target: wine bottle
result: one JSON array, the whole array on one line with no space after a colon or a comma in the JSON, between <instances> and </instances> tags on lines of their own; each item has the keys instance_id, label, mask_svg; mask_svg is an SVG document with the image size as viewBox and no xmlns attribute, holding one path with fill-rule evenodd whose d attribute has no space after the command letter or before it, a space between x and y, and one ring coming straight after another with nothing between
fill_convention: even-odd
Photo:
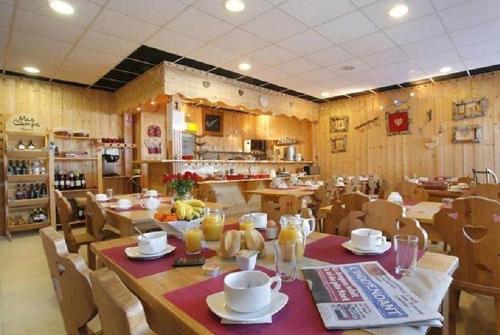
<instances>
[{"instance_id":1,"label":"wine bottle","mask_svg":"<svg viewBox=\"0 0 500 335\"><path fill-rule=\"evenodd\" d=\"M24 192L22 191L21 186L22 185L18 184L16 186L16 191L15 196L16 200L22 200L24 196Z\"/></svg>"},{"instance_id":2,"label":"wine bottle","mask_svg":"<svg viewBox=\"0 0 500 335\"><path fill-rule=\"evenodd\" d=\"M80 176L82 175L77 172L75 172L75 188L77 189L81 189L82 187L81 177Z\"/></svg>"},{"instance_id":3,"label":"wine bottle","mask_svg":"<svg viewBox=\"0 0 500 335\"><path fill-rule=\"evenodd\" d=\"M85 176L82 172L80 175L81 181L82 189L85 189L86 187L86 181Z\"/></svg>"},{"instance_id":4,"label":"wine bottle","mask_svg":"<svg viewBox=\"0 0 500 335\"><path fill-rule=\"evenodd\" d=\"M69 174L69 182L70 180L69 188L71 189L75 189L75 176L72 170Z\"/></svg>"},{"instance_id":5,"label":"wine bottle","mask_svg":"<svg viewBox=\"0 0 500 335\"><path fill-rule=\"evenodd\" d=\"M26 148L27 147L23 144L22 140L20 140L17 147L18 150L25 150Z\"/></svg>"},{"instance_id":6,"label":"wine bottle","mask_svg":"<svg viewBox=\"0 0 500 335\"><path fill-rule=\"evenodd\" d=\"M21 169L21 173L22 175L26 175L28 174L28 170L25 162L23 159Z\"/></svg>"},{"instance_id":7,"label":"wine bottle","mask_svg":"<svg viewBox=\"0 0 500 335\"><path fill-rule=\"evenodd\" d=\"M35 149L35 145L34 145L32 140L30 140L28 146L28 150L33 150Z\"/></svg>"}]
</instances>

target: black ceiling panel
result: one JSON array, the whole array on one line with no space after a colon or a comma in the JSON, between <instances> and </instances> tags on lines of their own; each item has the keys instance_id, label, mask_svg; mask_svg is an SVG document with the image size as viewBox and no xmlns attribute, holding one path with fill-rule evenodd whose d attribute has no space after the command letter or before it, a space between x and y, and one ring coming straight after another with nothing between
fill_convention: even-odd
<instances>
[{"instance_id":1,"label":"black ceiling panel","mask_svg":"<svg viewBox=\"0 0 500 335\"><path fill-rule=\"evenodd\" d=\"M129 59L125 59L116 66L115 68L121 70L138 74L142 74L154 66L153 65Z\"/></svg>"},{"instance_id":2,"label":"black ceiling panel","mask_svg":"<svg viewBox=\"0 0 500 335\"><path fill-rule=\"evenodd\" d=\"M210 71L210 73L225 77L232 79L236 79L237 78L242 77L242 75L238 73L232 71L226 70L222 68L217 68L215 69Z\"/></svg>"},{"instance_id":3,"label":"black ceiling panel","mask_svg":"<svg viewBox=\"0 0 500 335\"><path fill-rule=\"evenodd\" d=\"M116 90L111 88L103 87L95 85L93 85L89 88L93 89L105 91L111 92L115 92Z\"/></svg>"},{"instance_id":4,"label":"black ceiling panel","mask_svg":"<svg viewBox=\"0 0 500 335\"><path fill-rule=\"evenodd\" d=\"M358 92L352 93L347 94L351 97L356 97L370 94L373 92L369 91L362 91Z\"/></svg>"},{"instance_id":5,"label":"black ceiling panel","mask_svg":"<svg viewBox=\"0 0 500 335\"><path fill-rule=\"evenodd\" d=\"M113 88L111 89L116 89L120 88L126 84L126 83L102 78L101 79L97 81L94 85L102 87Z\"/></svg>"},{"instance_id":6,"label":"black ceiling panel","mask_svg":"<svg viewBox=\"0 0 500 335\"><path fill-rule=\"evenodd\" d=\"M125 72L118 70L113 69L106 74L104 76L105 79L111 79L126 82L128 82L134 79L138 76L138 74L127 72Z\"/></svg>"},{"instance_id":7,"label":"black ceiling panel","mask_svg":"<svg viewBox=\"0 0 500 335\"><path fill-rule=\"evenodd\" d=\"M164 61L174 62L183 57L178 55L170 53L157 49L147 46L143 45L137 49L131 54L128 57L128 58L150 63L153 64L157 64Z\"/></svg>"},{"instance_id":8,"label":"black ceiling panel","mask_svg":"<svg viewBox=\"0 0 500 335\"><path fill-rule=\"evenodd\" d=\"M275 85L271 83L268 83L268 84L261 86L267 89L279 92L285 91L288 89L286 88L281 86Z\"/></svg>"},{"instance_id":9,"label":"black ceiling panel","mask_svg":"<svg viewBox=\"0 0 500 335\"><path fill-rule=\"evenodd\" d=\"M300 96L300 98L306 100L311 101L320 100L322 99L319 99L316 97L308 95L302 95L304 96Z\"/></svg>"},{"instance_id":10,"label":"black ceiling panel","mask_svg":"<svg viewBox=\"0 0 500 335\"><path fill-rule=\"evenodd\" d=\"M267 84L267 82L254 78L246 76L238 79L236 80L247 83L253 85L257 86L261 86Z\"/></svg>"},{"instance_id":11,"label":"black ceiling panel","mask_svg":"<svg viewBox=\"0 0 500 335\"><path fill-rule=\"evenodd\" d=\"M325 100L330 102L332 101L336 101L345 99L349 99L349 97L344 95L339 95L341 96L336 96L328 98Z\"/></svg>"},{"instance_id":12,"label":"black ceiling panel","mask_svg":"<svg viewBox=\"0 0 500 335\"><path fill-rule=\"evenodd\" d=\"M73 86L78 87L83 87L85 88L89 86L88 84L79 83L70 81L61 80L57 79L53 79L52 82L61 84Z\"/></svg>"},{"instance_id":13,"label":"black ceiling panel","mask_svg":"<svg viewBox=\"0 0 500 335\"><path fill-rule=\"evenodd\" d=\"M198 70L205 71L209 71L215 68L215 66L211 65L201 62L188 58L183 58L176 62L176 64L182 65L190 67Z\"/></svg>"},{"instance_id":14,"label":"black ceiling panel","mask_svg":"<svg viewBox=\"0 0 500 335\"><path fill-rule=\"evenodd\" d=\"M292 90L288 89L286 90L281 92L281 93L296 97L301 96L306 94L299 92Z\"/></svg>"},{"instance_id":15,"label":"black ceiling panel","mask_svg":"<svg viewBox=\"0 0 500 335\"><path fill-rule=\"evenodd\" d=\"M393 90L401 88L400 86L396 85L391 85L389 86L381 87L373 89L373 91L379 93L381 92Z\"/></svg>"},{"instance_id":16,"label":"black ceiling panel","mask_svg":"<svg viewBox=\"0 0 500 335\"><path fill-rule=\"evenodd\" d=\"M419 85L432 83L432 81L428 79L421 79L423 80L419 80L410 82L402 83L401 86L406 87L411 87Z\"/></svg>"},{"instance_id":17,"label":"black ceiling panel","mask_svg":"<svg viewBox=\"0 0 500 335\"><path fill-rule=\"evenodd\" d=\"M45 78L47 77L28 75L28 74L11 71L6 70L5 73L5 74L10 75L22 77L26 78L39 80L44 81L50 81L50 78Z\"/></svg>"},{"instance_id":18,"label":"black ceiling panel","mask_svg":"<svg viewBox=\"0 0 500 335\"><path fill-rule=\"evenodd\" d=\"M486 67L470 70L469 71L470 74L473 75L479 74L486 73L494 71L500 71L500 65L494 65Z\"/></svg>"},{"instance_id":19,"label":"black ceiling panel","mask_svg":"<svg viewBox=\"0 0 500 335\"><path fill-rule=\"evenodd\" d=\"M452 79L463 77L468 75L466 71L464 71L462 72L455 73L439 76L438 76L431 78L435 81L440 81Z\"/></svg>"}]
</instances>

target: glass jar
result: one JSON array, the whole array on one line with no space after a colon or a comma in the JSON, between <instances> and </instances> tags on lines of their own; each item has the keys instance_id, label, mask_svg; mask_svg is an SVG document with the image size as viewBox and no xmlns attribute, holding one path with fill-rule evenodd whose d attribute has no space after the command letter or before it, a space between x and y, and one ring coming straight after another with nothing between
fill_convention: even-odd
<instances>
[{"instance_id":1,"label":"glass jar","mask_svg":"<svg viewBox=\"0 0 500 335\"><path fill-rule=\"evenodd\" d=\"M218 241L222 238L224 222L225 217L224 213L222 209L214 208L205 208L205 216L201 225L204 237L206 241Z\"/></svg>"},{"instance_id":2,"label":"glass jar","mask_svg":"<svg viewBox=\"0 0 500 335\"><path fill-rule=\"evenodd\" d=\"M239 220L239 230L252 230L255 228L254 219L252 215L250 214L246 214L242 216L241 216Z\"/></svg>"},{"instance_id":3,"label":"glass jar","mask_svg":"<svg viewBox=\"0 0 500 335\"><path fill-rule=\"evenodd\" d=\"M296 259L299 260L303 257L305 248L306 241L306 237L304 232L301 227L302 227L302 219L293 217L288 217L281 221L281 231L278 237L278 244L282 247L291 244L295 243ZM282 250L282 252L286 252L286 250Z\"/></svg>"}]
</instances>

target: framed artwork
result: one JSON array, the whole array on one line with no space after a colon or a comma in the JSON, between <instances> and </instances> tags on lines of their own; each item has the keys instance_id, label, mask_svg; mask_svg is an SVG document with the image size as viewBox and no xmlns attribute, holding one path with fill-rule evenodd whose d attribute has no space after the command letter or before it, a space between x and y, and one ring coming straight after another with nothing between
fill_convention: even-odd
<instances>
[{"instance_id":1,"label":"framed artwork","mask_svg":"<svg viewBox=\"0 0 500 335\"><path fill-rule=\"evenodd\" d=\"M477 125L470 125L468 126L457 126L453 128L453 143L481 143L481 126Z\"/></svg>"},{"instance_id":2,"label":"framed artwork","mask_svg":"<svg viewBox=\"0 0 500 335\"><path fill-rule=\"evenodd\" d=\"M452 120L459 120L480 117L486 116L486 98L483 98L478 99L474 99L463 101L454 101L453 105Z\"/></svg>"},{"instance_id":3,"label":"framed artwork","mask_svg":"<svg viewBox=\"0 0 500 335\"><path fill-rule=\"evenodd\" d=\"M347 148L347 135L343 135L339 136L336 136L330 139L331 143L331 153L345 152Z\"/></svg>"},{"instance_id":4,"label":"framed artwork","mask_svg":"<svg viewBox=\"0 0 500 335\"><path fill-rule=\"evenodd\" d=\"M204 110L203 113L203 134L209 136L223 136L223 124L224 116L222 111L218 111Z\"/></svg>"},{"instance_id":5,"label":"framed artwork","mask_svg":"<svg viewBox=\"0 0 500 335\"><path fill-rule=\"evenodd\" d=\"M411 134L411 113L409 109L400 109L390 112L386 112L386 116L387 132L389 136L396 135L407 134Z\"/></svg>"},{"instance_id":6,"label":"framed artwork","mask_svg":"<svg viewBox=\"0 0 500 335\"><path fill-rule=\"evenodd\" d=\"M337 132L347 132L349 129L349 117L347 116L334 116L330 118L330 133Z\"/></svg>"}]
</instances>

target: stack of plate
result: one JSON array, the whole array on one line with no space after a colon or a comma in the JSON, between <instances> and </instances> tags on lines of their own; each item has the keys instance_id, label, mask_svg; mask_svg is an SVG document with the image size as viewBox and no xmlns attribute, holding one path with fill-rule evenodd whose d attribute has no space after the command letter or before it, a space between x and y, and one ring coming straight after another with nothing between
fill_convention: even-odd
<instances>
[{"instance_id":1,"label":"stack of plate","mask_svg":"<svg viewBox=\"0 0 500 335\"><path fill-rule=\"evenodd\" d=\"M346 249L357 255L375 255L382 254L389 250L391 247L391 242L387 242L387 241L383 244L375 249L370 250L366 250L357 248L352 244L350 240L348 241L343 243L342 246Z\"/></svg>"},{"instance_id":2,"label":"stack of plate","mask_svg":"<svg viewBox=\"0 0 500 335\"><path fill-rule=\"evenodd\" d=\"M176 247L168 244L164 250L153 254L146 254L139 252L139 248L137 247L129 247L125 249L125 252L126 256L132 259L143 260L150 260L159 258L172 252L176 249Z\"/></svg>"}]
</instances>

